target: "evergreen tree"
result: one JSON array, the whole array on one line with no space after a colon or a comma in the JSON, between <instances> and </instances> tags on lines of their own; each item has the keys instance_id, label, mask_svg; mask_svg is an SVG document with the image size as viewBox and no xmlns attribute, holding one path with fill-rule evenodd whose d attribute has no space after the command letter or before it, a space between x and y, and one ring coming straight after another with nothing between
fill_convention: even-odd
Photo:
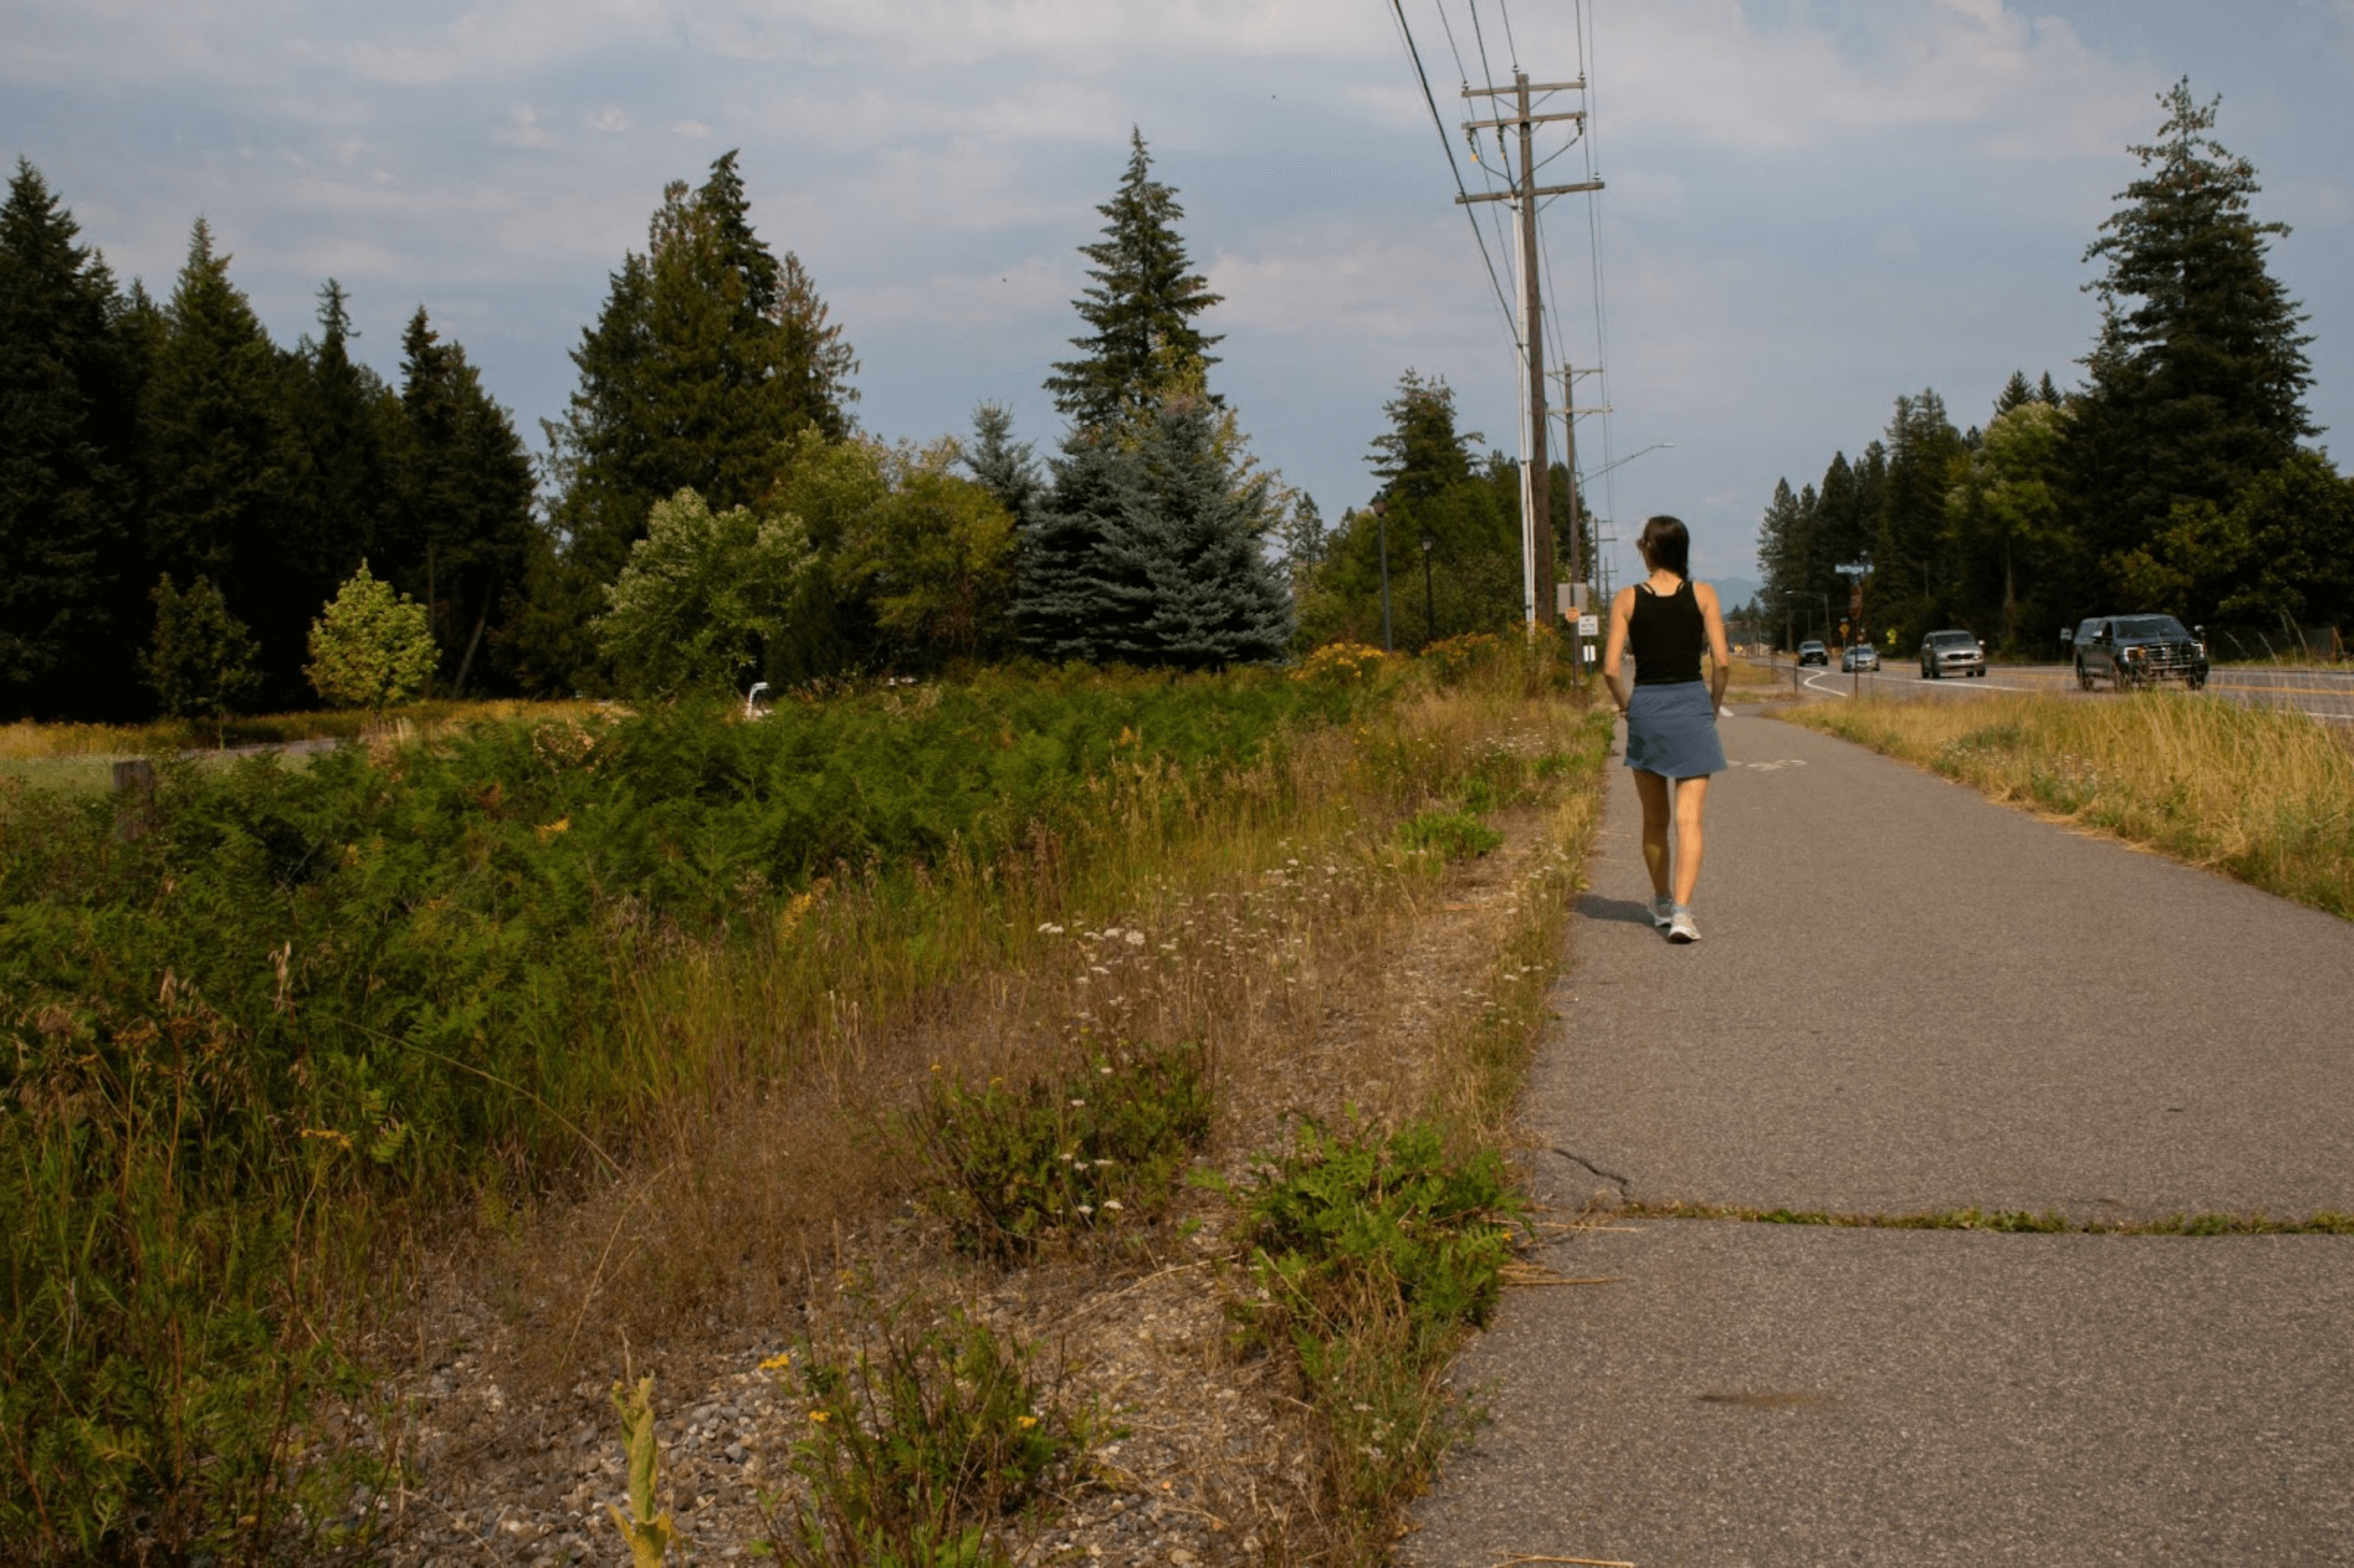
<instances>
[{"instance_id":1,"label":"evergreen tree","mask_svg":"<svg viewBox=\"0 0 2354 1568\"><path fill-rule=\"evenodd\" d=\"M1119 527L1132 501L1138 477L1130 456L1099 429L1078 424L1067 434L1059 456L1050 461L1053 485L1023 524L1017 546L1014 619L1018 639L1038 657L1055 663L1107 658L1102 599L1097 588L1101 551L1108 536Z\"/></svg>"},{"instance_id":2,"label":"evergreen tree","mask_svg":"<svg viewBox=\"0 0 2354 1568\"><path fill-rule=\"evenodd\" d=\"M2268 241L2288 228L2253 217L2251 200L2259 190L2253 164L2230 153L2212 136L2220 99L2199 104L2184 78L2158 100L2166 113L2157 142L2130 148L2145 172L2126 187L2084 260L2104 261L2107 271L2090 286L2103 304L2100 334L2087 360L2088 386L2070 426L2066 450L2071 482L2094 557L2108 564L2164 527L2179 503L2200 501L2227 511L2253 479L2287 462L2300 439L2318 434L2303 404L2311 378L2300 308L2267 270Z\"/></svg>"},{"instance_id":3,"label":"evergreen tree","mask_svg":"<svg viewBox=\"0 0 2354 1568\"><path fill-rule=\"evenodd\" d=\"M135 582L131 366L115 323L119 308L111 278L98 253L78 243L78 226L32 165L20 158L0 216L0 713L96 717L118 710L137 607L122 603L127 585Z\"/></svg>"},{"instance_id":4,"label":"evergreen tree","mask_svg":"<svg viewBox=\"0 0 2354 1568\"><path fill-rule=\"evenodd\" d=\"M1805 565L1807 543L1804 534L1807 520L1799 507L1797 498L1785 476L1778 478L1766 509L1761 516L1755 554L1765 580L1761 588L1762 596L1785 620L1786 642L1803 621L1804 605L1803 591L1809 585Z\"/></svg>"},{"instance_id":5,"label":"evergreen tree","mask_svg":"<svg viewBox=\"0 0 2354 1568\"><path fill-rule=\"evenodd\" d=\"M1383 408L1391 426L1373 440L1368 463L1382 482L1376 497L1389 504L1413 506L1470 479L1472 472L1471 445L1485 439L1478 433L1457 429L1454 393L1442 377L1424 378L1410 367L1401 376L1395 395Z\"/></svg>"},{"instance_id":6,"label":"evergreen tree","mask_svg":"<svg viewBox=\"0 0 2354 1568\"><path fill-rule=\"evenodd\" d=\"M1091 284L1074 305L1092 333L1071 340L1082 356L1055 366L1044 387L1055 395L1056 408L1085 427L1108 428L1150 412L1172 394L1200 390L1217 336L1203 334L1192 319L1221 300L1193 269L1176 227L1183 214L1173 188L1150 177L1150 160L1139 130L1131 129L1131 159L1114 199L1097 208L1107 220L1103 239L1080 249L1090 263Z\"/></svg>"},{"instance_id":7,"label":"evergreen tree","mask_svg":"<svg viewBox=\"0 0 2354 1568\"><path fill-rule=\"evenodd\" d=\"M208 225L196 221L186 259L164 316L164 330L143 388L141 408L150 565L175 577L204 577L254 625L265 696L291 704L301 699L299 673L308 620L316 605L301 580L308 554L299 535L294 471L299 450L288 425L282 362L244 295L228 280L228 256L216 254Z\"/></svg>"},{"instance_id":8,"label":"evergreen tree","mask_svg":"<svg viewBox=\"0 0 2354 1568\"><path fill-rule=\"evenodd\" d=\"M301 559L288 563L291 591L300 605L315 606L330 597L364 558L395 559L397 525L393 468L399 422L398 398L373 369L352 357L348 296L332 278L319 289L318 336L302 342L285 380L288 420L293 438L293 520L289 534L301 546Z\"/></svg>"},{"instance_id":9,"label":"evergreen tree","mask_svg":"<svg viewBox=\"0 0 2354 1568\"><path fill-rule=\"evenodd\" d=\"M1131 469L1117 522L1101 541L1091 578L1102 622L1101 647L1108 655L1129 662L1200 669L1275 660L1283 653L1292 631L1290 598L1260 548L1269 518L1264 478L1235 486L1231 461L1221 449L1217 418L1204 399L1177 399L1164 406L1121 460Z\"/></svg>"},{"instance_id":10,"label":"evergreen tree","mask_svg":"<svg viewBox=\"0 0 2354 1568\"><path fill-rule=\"evenodd\" d=\"M974 411L974 439L961 459L973 476L1017 522L1026 517L1046 491L1031 444L1013 440L1011 411L994 401L984 401Z\"/></svg>"},{"instance_id":11,"label":"evergreen tree","mask_svg":"<svg viewBox=\"0 0 2354 1568\"><path fill-rule=\"evenodd\" d=\"M459 344L440 339L421 306L404 331L399 469L402 560L398 580L424 604L451 691L462 694L501 597L522 586L533 542L534 485L530 461L505 410L488 396Z\"/></svg>"},{"instance_id":12,"label":"evergreen tree","mask_svg":"<svg viewBox=\"0 0 2354 1568\"><path fill-rule=\"evenodd\" d=\"M2064 421L2062 411L2031 395L2013 400L2007 387L1996 417L1948 496L1947 514L1962 562L1959 592L1964 620L1993 635L1998 628L2003 647L2015 651L2028 641L2041 642L2066 614L2066 606L2052 598L2052 588L2067 577L2071 544L2062 496L2059 452ZM2024 387L2024 376L2013 376L2013 388Z\"/></svg>"},{"instance_id":13,"label":"evergreen tree","mask_svg":"<svg viewBox=\"0 0 2354 1568\"><path fill-rule=\"evenodd\" d=\"M772 480L775 449L802 429L838 440L849 431L855 358L795 255L777 256L753 231L744 186L732 151L716 161L701 188L673 182L651 222L647 252L626 255L599 315L572 355L581 378L563 420L547 426L559 493L553 518L557 553L535 573L533 601L514 638L519 658L543 685L568 685L597 659L587 628L657 502L689 487L722 512L756 501Z\"/></svg>"},{"instance_id":14,"label":"evergreen tree","mask_svg":"<svg viewBox=\"0 0 2354 1568\"><path fill-rule=\"evenodd\" d=\"M1901 643L1954 618L1945 570L1946 499L1967 458L1964 440L1949 420L1941 397L1931 388L1915 397L1899 396L1887 432L1885 471L1880 489L1878 533L1870 587L1875 606L1874 623L1895 630Z\"/></svg>"},{"instance_id":15,"label":"evergreen tree","mask_svg":"<svg viewBox=\"0 0 2354 1568\"><path fill-rule=\"evenodd\" d=\"M239 709L263 685L256 662L259 648L246 625L231 612L216 584L200 576L182 593L167 575L159 577L153 593L154 625L150 648L140 659L140 669L166 713L182 718L212 720L217 746L225 746L226 718Z\"/></svg>"}]
</instances>

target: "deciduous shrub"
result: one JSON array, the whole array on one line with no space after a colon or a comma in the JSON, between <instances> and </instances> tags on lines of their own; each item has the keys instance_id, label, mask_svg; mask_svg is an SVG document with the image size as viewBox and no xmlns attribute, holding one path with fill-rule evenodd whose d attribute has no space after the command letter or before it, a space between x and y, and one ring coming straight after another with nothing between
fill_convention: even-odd
<instances>
[{"instance_id":1,"label":"deciduous shrub","mask_svg":"<svg viewBox=\"0 0 2354 1568\"><path fill-rule=\"evenodd\" d=\"M311 627L308 644L311 661L303 672L314 690L332 705L366 708L375 713L422 695L439 660L426 609L370 575L365 559Z\"/></svg>"}]
</instances>

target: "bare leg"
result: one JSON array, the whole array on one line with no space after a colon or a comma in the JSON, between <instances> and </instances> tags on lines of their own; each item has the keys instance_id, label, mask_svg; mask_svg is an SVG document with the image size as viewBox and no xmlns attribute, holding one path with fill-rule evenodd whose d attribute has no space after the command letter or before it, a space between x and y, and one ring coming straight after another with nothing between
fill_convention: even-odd
<instances>
[{"instance_id":1,"label":"bare leg","mask_svg":"<svg viewBox=\"0 0 2354 1568\"><path fill-rule=\"evenodd\" d=\"M1642 808L1643 819L1641 842L1644 860L1657 896L1666 896L1670 891L1669 829L1670 817L1670 781L1662 775L1634 768L1633 773Z\"/></svg>"},{"instance_id":2,"label":"bare leg","mask_svg":"<svg viewBox=\"0 0 2354 1568\"><path fill-rule=\"evenodd\" d=\"M1673 800L1676 826L1675 883L1674 902L1681 906L1690 906L1702 865L1703 844L1702 815L1709 778L1705 775L1679 780ZM1646 853L1648 861L1649 850L1647 837Z\"/></svg>"}]
</instances>

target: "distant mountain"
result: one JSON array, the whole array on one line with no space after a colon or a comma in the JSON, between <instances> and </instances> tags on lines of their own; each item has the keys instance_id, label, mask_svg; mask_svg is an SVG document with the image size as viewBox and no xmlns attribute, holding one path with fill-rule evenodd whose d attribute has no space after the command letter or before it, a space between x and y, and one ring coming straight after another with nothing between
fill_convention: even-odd
<instances>
[{"instance_id":1,"label":"distant mountain","mask_svg":"<svg viewBox=\"0 0 2354 1568\"><path fill-rule=\"evenodd\" d=\"M1745 606L1761 592L1761 585L1755 580L1739 577L1702 577L1716 588L1721 605L1728 611Z\"/></svg>"}]
</instances>

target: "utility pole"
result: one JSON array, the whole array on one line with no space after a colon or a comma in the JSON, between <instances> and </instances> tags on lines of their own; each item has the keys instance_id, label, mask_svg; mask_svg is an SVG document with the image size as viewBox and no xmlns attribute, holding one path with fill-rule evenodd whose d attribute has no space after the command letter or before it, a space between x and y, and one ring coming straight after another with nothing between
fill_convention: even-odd
<instances>
[{"instance_id":1,"label":"utility pole","mask_svg":"<svg viewBox=\"0 0 2354 1568\"><path fill-rule=\"evenodd\" d=\"M1562 414L1564 424L1564 467L1571 479L1570 516L1570 542L1567 579L1575 584L1587 581L1587 564L1583 558L1582 495L1576 482L1578 471L1575 440L1575 419L1581 416L1611 412L1607 405L1587 408L1575 407L1575 382L1580 376L1599 374L1599 367L1581 370L1565 362L1561 372L1564 391Z\"/></svg>"},{"instance_id":2,"label":"utility pole","mask_svg":"<svg viewBox=\"0 0 2354 1568\"><path fill-rule=\"evenodd\" d=\"M1585 111L1532 113L1532 94L1584 90L1583 78L1565 83L1532 84L1524 71L1516 71L1512 87L1463 88L1465 99L1513 97L1516 113L1465 122L1466 132L1516 127L1520 163L1512 190L1458 195L1458 203L1503 200L1512 202L1518 241L1522 323L1522 362L1527 379L1528 416L1523 497L1529 571L1527 604L1531 622L1551 625L1555 617L1553 546L1552 535L1541 300L1538 278L1537 201L1543 197L1600 189L1603 182L1596 180L1543 187L1536 185L1532 127L1546 122L1575 122L1583 129Z\"/></svg>"}]
</instances>

